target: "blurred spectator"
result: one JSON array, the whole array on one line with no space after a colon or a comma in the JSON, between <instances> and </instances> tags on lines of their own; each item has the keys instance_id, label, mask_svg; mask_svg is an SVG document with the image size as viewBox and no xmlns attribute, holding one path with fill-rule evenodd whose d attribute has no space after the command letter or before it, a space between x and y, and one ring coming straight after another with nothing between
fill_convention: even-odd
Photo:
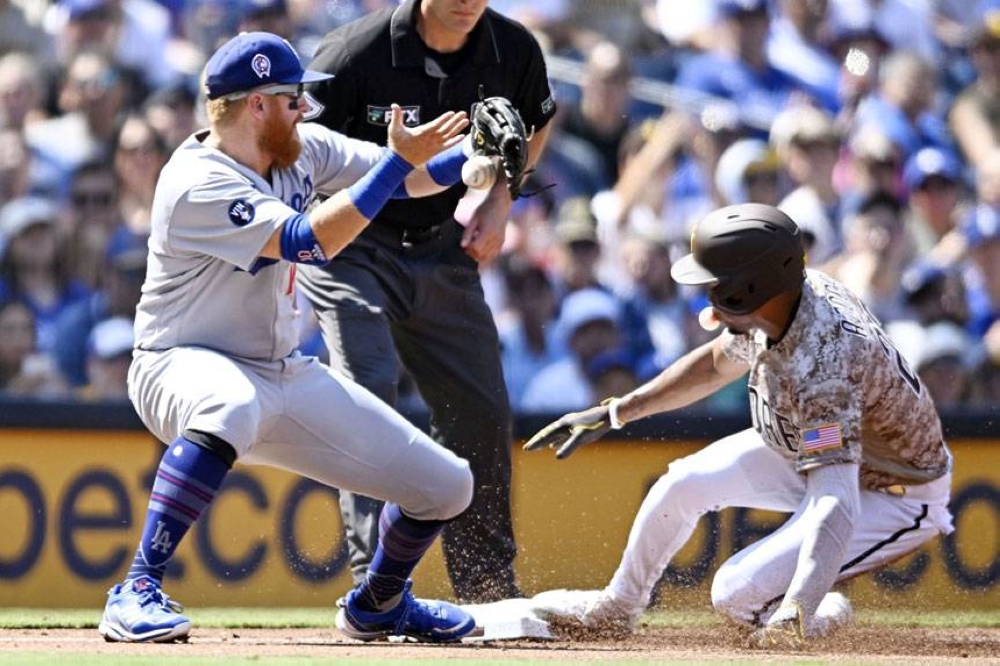
<instances>
[{"instance_id":1,"label":"blurred spectator","mask_svg":"<svg viewBox=\"0 0 1000 666\"><path fill-rule=\"evenodd\" d=\"M746 136L735 108L727 104L710 104L700 114L693 126L690 138L680 155L669 186L669 196L670 206L661 212L666 228L673 230L682 230L682 237L687 240L691 226L714 208L721 199L715 183L715 175L721 156L733 143Z\"/></svg>"},{"instance_id":2,"label":"blurred spectator","mask_svg":"<svg viewBox=\"0 0 1000 666\"><path fill-rule=\"evenodd\" d=\"M894 50L912 49L935 68L941 60L941 50L933 32L933 16L930 2L907 0L829 0L829 18L835 32L868 28L876 30L884 37Z\"/></svg>"},{"instance_id":3,"label":"blurred spectator","mask_svg":"<svg viewBox=\"0 0 1000 666\"><path fill-rule=\"evenodd\" d=\"M1000 203L981 202L964 216L960 228L966 244L971 265L966 284L969 296L970 318L969 328L972 334L984 338L990 358L1000 364L1000 307Z\"/></svg>"},{"instance_id":4,"label":"blurred spectator","mask_svg":"<svg viewBox=\"0 0 1000 666\"><path fill-rule=\"evenodd\" d=\"M972 380L971 365L974 361L973 340L961 326L949 321L939 321L925 327L913 321L891 322L886 328L886 332L910 368L917 373L939 409L947 409L959 406L968 399Z\"/></svg>"},{"instance_id":5,"label":"blurred spectator","mask_svg":"<svg viewBox=\"0 0 1000 666\"><path fill-rule=\"evenodd\" d=\"M824 31L828 6L827 0L776 0L777 11L772 20L767 48L767 57L775 67L797 80L808 89L816 91L825 99L833 100L838 98L840 74L839 66L824 42L826 35Z\"/></svg>"},{"instance_id":6,"label":"blurred spectator","mask_svg":"<svg viewBox=\"0 0 1000 666\"><path fill-rule=\"evenodd\" d=\"M948 247L941 245L943 240L950 235L954 236L960 210L965 194L962 181L962 166L955 155L937 148L929 147L920 150L905 164L903 172L903 186L909 194L909 216L907 222L921 255L928 255L933 252L940 263L952 263L959 258L961 248L952 242L947 243Z\"/></svg>"},{"instance_id":7,"label":"blurred spectator","mask_svg":"<svg viewBox=\"0 0 1000 666\"><path fill-rule=\"evenodd\" d=\"M923 147L932 146L947 148L953 143L943 119L934 113L934 100L937 83L937 73L928 62L912 51L895 51L885 58L880 67L878 89L860 101L854 117L854 129L874 126L898 146L904 161Z\"/></svg>"},{"instance_id":8,"label":"blurred spectator","mask_svg":"<svg viewBox=\"0 0 1000 666\"><path fill-rule=\"evenodd\" d=\"M70 236L68 260L73 276L92 289L100 288L107 263L109 245L114 234L123 224L119 209L118 183L113 166L105 161L93 161L82 165L74 174L69 198Z\"/></svg>"},{"instance_id":9,"label":"blurred spectator","mask_svg":"<svg viewBox=\"0 0 1000 666\"><path fill-rule=\"evenodd\" d=\"M89 292L85 286L70 276L64 241L57 230L59 210L48 200L23 198L7 203L0 212L0 300L12 298L23 301L32 311L36 323L38 349L46 353L53 352L59 343L55 334L54 323L59 314L76 302L86 298Z\"/></svg>"},{"instance_id":10,"label":"blurred spectator","mask_svg":"<svg viewBox=\"0 0 1000 666\"><path fill-rule=\"evenodd\" d=\"M718 17L717 1L693 2L689 0L655 0L656 25L660 32L674 48L686 50L701 51L709 50L715 42L714 27Z\"/></svg>"},{"instance_id":11,"label":"blurred spectator","mask_svg":"<svg viewBox=\"0 0 1000 666\"><path fill-rule=\"evenodd\" d=\"M528 197L521 197L513 203L509 214L510 218L508 225L502 254L507 256L507 260L516 260L524 263L535 264L546 267L550 264L554 234L550 221L555 204L553 189L542 189L538 194ZM530 192L537 188L536 173L527 176L526 187Z\"/></svg>"},{"instance_id":12,"label":"blurred spectator","mask_svg":"<svg viewBox=\"0 0 1000 666\"><path fill-rule=\"evenodd\" d=\"M36 328L33 314L29 307L20 301L0 299L0 393L11 395L50 398L61 397L66 391L66 386L50 356L38 350L36 343Z\"/></svg>"},{"instance_id":13,"label":"blurred spectator","mask_svg":"<svg viewBox=\"0 0 1000 666\"><path fill-rule=\"evenodd\" d=\"M555 184L552 195L558 203L577 197L591 197L598 192L609 187L612 181L605 171L604 163L600 155L591 144L562 130L558 112L551 122L553 126L544 152L530 178L531 182L545 186Z\"/></svg>"},{"instance_id":14,"label":"blurred spectator","mask_svg":"<svg viewBox=\"0 0 1000 666\"><path fill-rule=\"evenodd\" d=\"M693 130L691 121L685 113L667 111L657 120L649 119L632 127L624 139L620 149L620 175L613 188L597 193L590 204L597 222L597 230L603 258L599 270L600 280L617 292L628 289L630 280L621 255L622 238L631 233L641 233L654 237L663 237L666 241L687 239L687 224L667 215L674 207L670 199L671 184L681 151L688 141Z\"/></svg>"},{"instance_id":15,"label":"blurred spectator","mask_svg":"<svg viewBox=\"0 0 1000 666\"><path fill-rule=\"evenodd\" d=\"M900 283L902 272L914 257L914 244L904 224L900 201L890 193L877 191L865 198L854 213L844 222L845 252L825 266L830 273L858 295L880 321L887 322L902 318L907 314Z\"/></svg>"},{"instance_id":16,"label":"blurred spectator","mask_svg":"<svg viewBox=\"0 0 1000 666\"><path fill-rule=\"evenodd\" d=\"M619 327L620 305L614 297L600 289L588 288L568 294L561 304L558 324L561 335L566 341L568 352L564 357L542 368L529 382L522 397L520 408L524 412L547 413L561 413L585 408L595 402L596 389L586 371L592 362L601 354L616 349L622 339Z\"/></svg>"},{"instance_id":17,"label":"blurred spectator","mask_svg":"<svg viewBox=\"0 0 1000 666\"><path fill-rule=\"evenodd\" d=\"M171 19L168 11L155 0L61 0L51 5L45 17L45 29L55 37L58 55L63 63L70 62L79 54L86 51L100 52L113 62L136 73L142 85L149 89L159 88L177 79L178 73L167 48L171 35Z\"/></svg>"},{"instance_id":18,"label":"blurred spectator","mask_svg":"<svg viewBox=\"0 0 1000 666\"><path fill-rule=\"evenodd\" d=\"M183 27L181 32L196 50L206 58L226 41L238 32L238 25L243 9L243 0L189 0L183 3L182 19ZM321 20L325 13L326 3L316 3L316 13Z\"/></svg>"},{"instance_id":19,"label":"blurred spectator","mask_svg":"<svg viewBox=\"0 0 1000 666\"><path fill-rule=\"evenodd\" d=\"M818 108L794 106L785 110L777 117L771 131L770 142L795 188L777 203L803 230L810 265L819 266L841 250L842 242L840 223L843 212L841 198L834 185L834 171L838 161L842 137L831 116Z\"/></svg>"},{"instance_id":20,"label":"blurred spectator","mask_svg":"<svg viewBox=\"0 0 1000 666\"><path fill-rule=\"evenodd\" d=\"M17 129L0 129L0 202L6 202L29 194L32 182L31 177L32 160L26 143L22 134Z\"/></svg>"},{"instance_id":21,"label":"blurred spectator","mask_svg":"<svg viewBox=\"0 0 1000 666\"><path fill-rule=\"evenodd\" d=\"M639 384L639 380L631 360L631 356L623 350L613 350L599 354L589 362L586 368L586 375L592 387L593 397L596 402L623 395L636 388Z\"/></svg>"},{"instance_id":22,"label":"blurred spectator","mask_svg":"<svg viewBox=\"0 0 1000 666\"><path fill-rule=\"evenodd\" d=\"M10 52L0 57L0 128L12 128L20 131L32 122L42 119L45 114L43 110L43 84L41 71L33 57L23 52Z\"/></svg>"},{"instance_id":23,"label":"blurred spectator","mask_svg":"<svg viewBox=\"0 0 1000 666\"><path fill-rule=\"evenodd\" d=\"M775 68L768 58L766 51L769 23L767 0L719 0L719 17L716 24L716 43L710 52L690 58L681 66L676 82L678 86L733 101L738 105L742 121L758 135L766 138L766 129L795 92L807 94L803 86L787 74ZM817 99L823 105L836 105L836 100Z\"/></svg>"},{"instance_id":24,"label":"blurred spectator","mask_svg":"<svg viewBox=\"0 0 1000 666\"><path fill-rule=\"evenodd\" d=\"M888 43L876 27L870 25L852 26L830 26L829 49L840 65L838 92L840 110L837 114L838 125L844 128L851 126L858 105L862 99L875 92L878 86L878 74L883 60L890 49Z\"/></svg>"},{"instance_id":25,"label":"blurred spectator","mask_svg":"<svg viewBox=\"0 0 1000 666\"><path fill-rule=\"evenodd\" d=\"M595 45L588 55L578 104L568 107L560 117L562 131L584 141L600 155L605 173L612 183L618 176L619 146L628 128L629 84L631 74L630 57L613 43L605 41Z\"/></svg>"},{"instance_id":26,"label":"blurred spectator","mask_svg":"<svg viewBox=\"0 0 1000 666\"><path fill-rule=\"evenodd\" d=\"M128 399L128 388L127 379L134 343L133 320L123 317L112 317L101 321L95 325L88 338L86 363L87 373L87 384L76 391L76 397L88 401L124 401Z\"/></svg>"},{"instance_id":27,"label":"blurred spectator","mask_svg":"<svg viewBox=\"0 0 1000 666\"><path fill-rule=\"evenodd\" d=\"M123 72L105 56L92 52L84 52L75 57L69 65L58 92L58 104L60 115L30 125L25 129L29 146L44 160L59 167L64 181L68 182L73 171L85 162L96 159L108 159L120 115L127 106L129 94Z\"/></svg>"},{"instance_id":28,"label":"blurred spectator","mask_svg":"<svg viewBox=\"0 0 1000 666\"><path fill-rule=\"evenodd\" d=\"M757 139L742 139L732 144L720 157L715 173L715 185L721 198L720 205L726 205L750 202L761 203L775 206L779 201L782 193L781 184L781 166L776 154L764 141Z\"/></svg>"},{"instance_id":29,"label":"blurred spectator","mask_svg":"<svg viewBox=\"0 0 1000 666\"><path fill-rule=\"evenodd\" d=\"M144 248L149 232L150 215L157 179L161 170L169 158L166 143L146 117L132 112L124 118L115 137L113 153L114 166L120 187L119 194L119 211L125 227L120 231L135 244Z\"/></svg>"},{"instance_id":30,"label":"blurred spectator","mask_svg":"<svg viewBox=\"0 0 1000 666\"><path fill-rule=\"evenodd\" d=\"M643 11L646 0L574 0L569 3L568 21L570 25L574 44L579 51L586 53L599 41L610 41L618 45L624 52L632 54L648 53L662 45L659 36L647 21Z\"/></svg>"},{"instance_id":31,"label":"blurred spectator","mask_svg":"<svg viewBox=\"0 0 1000 666\"><path fill-rule=\"evenodd\" d=\"M875 192L887 192L899 197L903 194L901 182L902 161L899 148L879 129L872 125L861 129L848 140L848 152L846 161L835 173L843 199L843 209L845 217L855 211L861 202Z\"/></svg>"},{"instance_id":32,"label":"blurred spectator","mask_svg":"<svg viewBox=\"0 0 1000 666\"><path fill-rule=\"evenodd\" d=\"M567 294L578 290L595 287L603 288L598 277L597 270L601 254L596 228L596 221L590 209L590 200L584 197L577 197L566 201L559 207L555 222L554 232L556 241L552 266L556 292L561 299Z\"/></svg>"},{"instance_id":33,"label":"blurred spectator","mask_svg":"<svg viewBox=\"0 0 1000 666\"><path fill-rule=\"evenodd\" d=\"M557 335L555 314L556 304L553 286L544 270L523 260L516 259L508 263L505 271L509 308L497 322L500 339L502 364L510 402L514 405L520 404L524 390L533 376L542 368L558 359L564 350Z\"/></svg>"},{"instance_id":34,"label":"blurred spectator","mask_svg":"<svg viewBox=\"0 0 1000 666\"><path fill-rule=\"evenodd\" d=\"M294 39L294 26L288 11L286 0L244 0L242 12L238 26L238 32L247 32L262 31L274 33L290 41Z\"/></svg>"},{"instance_id":35,"label":"blurred spectator","mask_svg":"<svg viewBox=\"0 0 1000 666\"><path fill-rule=\"evenodd\" d=\"M543 45L544 50L563 50L569 49L571 25L569 15L572 4L570 0L492 0L489 4L490 8L520 23L549 44L548 49Z\"/></svg>"},{"instance_id":36,"label":"blurred spectator","mask_svg":"<svg viewBox=\"0 0 1000 666\"><path fill-rule=\"evenodd\" d=\"M966 159L976 168L984 168L993 155L1000 154L1000 2L987 2L983 4L982 16L969 46L969 53L976 72L976 78L956 99L949 113L949 126Z\"/></svg>"},{"instance_id":37,"label":"blurred spectator","mask_svg":"<svg viewBox=\"0 0 1000 666\"><path fill-rule=\"evenodd\" d=\"M964 284L959 273L951 267L946 268L926 260L918 259L905 270L901 278L903 297L910 314L918 324L925 327L938 322L946 321L963 327L968 323L969 317L967 298Z\"/></svg>"},{"instance_id":38,"label":"blurred spectator","mask_svg":"<svg viewBox=\"0 0 1000 666\"><path fill-rule=\"evenodd\" d=\"M172 152L198 128L196 104L197 98L193 91L186 85L176 85L159 89L151 94L142 107L146 120L158 135L162 137L168 151Z\"/></svg>"},{"instance_id":39,"label":"blurred spectator","mask_svg":"<svg viewBox=\"0 0 1000 666\"><path fill-rule=\"evenodd\" d=\"M633 285L631 292L624 298L622 317L623 346L630 354L631 368L641 381L649 380L690 348L687 328L690 324L687 303L679 295L677 285L670 276L671 261L669 244L663 239L636 233L627 237L623 247L624 262Z\"/></svg>"},{"instance_id":40,"label":"blurred spectator","mask_svg":"<svg viewBox=\"0 0 1000 666\"><path fill-rule=\"evenodd\" d=\"M0 56L13 52L22 52L28 54L35 62L46 63L52 59L52 47L50 37L28 18L22 5L12 0L0 0Z\"/></svg>"},{"instance_id":41,"label":"blurred spectator","mask_svg":"<svg viewBox=\"0 0 1000 666\"><path fill-rule=\"evenodd\" d=\"M112 318L134 319L135 309L141 295L141 287L145 276L146 254L145 250L123 246L111 247L106 258L107 267L101 281L101 288L88 297L66 308L55 322L55 331L60 343L54 352L60 370L72 387L79 387L87 382L86 359L90 334L99 321Z\"/></svg>"}]
</instances>

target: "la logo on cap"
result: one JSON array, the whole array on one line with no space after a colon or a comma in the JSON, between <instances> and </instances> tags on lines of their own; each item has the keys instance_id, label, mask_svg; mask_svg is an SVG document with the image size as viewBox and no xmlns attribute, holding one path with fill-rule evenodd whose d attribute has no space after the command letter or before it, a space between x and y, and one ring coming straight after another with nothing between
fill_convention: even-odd
<instances>
[{"instance_id":1,"label":"la logo on cap","mask_svg":"<svg viewBox=\"0 0 1000 666\"><path fill-rule=\"evenodd\" d=\"M268 57L258 52L253 58L251 63L251 67L258 77L262 79L269 78L271 73L271 62Z\"/></svg>"}]
</instances>

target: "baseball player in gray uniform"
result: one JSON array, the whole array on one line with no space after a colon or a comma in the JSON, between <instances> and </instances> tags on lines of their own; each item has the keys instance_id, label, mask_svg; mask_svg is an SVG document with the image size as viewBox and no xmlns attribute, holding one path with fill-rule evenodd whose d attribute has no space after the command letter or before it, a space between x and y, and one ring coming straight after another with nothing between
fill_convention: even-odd
<instances>
[{"instance_id":1,"label":"baseball player in gray uniform","mask_svg":"<svg viewBox=\"0 0 1000 666\"><path fill-rule=\"evenodd\" d=\"M126 580L111 589L99 630L110 641L171 641L187 637L191 622L161 589L165 567L186 532L211 501L233 463L263 464L296 472L325 484L385 499L379 543L369 576L343 598L335 623L347 635L364 641L399 635L432 642L456 641L474 629L474 619L457 605L414 599L408 575L447 522L467 508L474 484L467 462L437 444L362 387L295 351L294 263L325 262L364 228L389 197L425 194L443 189L433 176L456 182L465 159L460 142L468 120L463 113L448 113L412 129L404 128L400 107L393 107L387 148L348 138L315 124L299 125L308 106L301 84L328 76L303 69L290 44L271 33L243 33L223 45L206 64L205 88L210 129L193 134L175 152L160 175L154 199L146 279L136 318L136 347L129 375L129 396L147 428L168 445L155 477L142 537ZM310 210L317 192L333 196Z\"/></svg>"},{"instance_id":2,"label":"baseball player in gray uniform","mask_svg":"<svg viewBox=\"0 0 1000 666\"><path fill-rule=\"evenodd\" d=\"M880 568L952 528L948 504L951 459L931 397L862 302L834 279L805 267L800 233L793 221L775 207L745 203L716 210L697 225L691 235L691 253L672 266L672 277L681 284L706 285L711 306L701 317L706 328L726 327L718 337L684 356L648 383L607 404L562 417L530 439L525 448L555 447L560 458L628 421L692 404L747 373L753 427L720 440L690 456L673 462L647 495L635 519L623 557L609 585L601 591L546 591L533 598L534 609L543 615L610 630L630 630L647 605L666 566L691 535L700 515L725 507L746 507L787 512L793 515L774 533L739 552L721 566L712 583L712 603L718 611L747 628L751 646L796 645L809 636L823 635L852 618L851 605L843 595L830 591L835 582Z\"/></svg>"}]
</instances>

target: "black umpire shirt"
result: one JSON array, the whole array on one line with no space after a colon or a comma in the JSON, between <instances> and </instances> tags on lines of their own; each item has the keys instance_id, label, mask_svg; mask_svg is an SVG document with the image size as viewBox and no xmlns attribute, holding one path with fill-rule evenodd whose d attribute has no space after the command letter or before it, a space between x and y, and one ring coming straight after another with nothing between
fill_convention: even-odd
<instances>
[{"instance_id":1,"label":"black umpire shirt","mask_svg":"<svg viewBox=\"0 0 1000 666\"><path fill-rule=\"evenodd\" d=\"M536 39L522 26L488 8L470 35L467 44L457 53L441 54L425 46L416 29L416 14L419 10L419 0L408 0L396 8L379 11L330 32L323 39L309 68L334 74L335 78L310 85L309 92L321 108L309 118L348 136L386 145L391 103L401 105L407 127L424 123L447 111L468 111L479 98L480 85L485 96L506 96L519 111L527 129L544 127L556 110L549 86L543 56ZM450 220L466 189L461 183L435 196L414 199L389 201L373 221L398 229L422 229Z\"/></svg>"}]
</instances>

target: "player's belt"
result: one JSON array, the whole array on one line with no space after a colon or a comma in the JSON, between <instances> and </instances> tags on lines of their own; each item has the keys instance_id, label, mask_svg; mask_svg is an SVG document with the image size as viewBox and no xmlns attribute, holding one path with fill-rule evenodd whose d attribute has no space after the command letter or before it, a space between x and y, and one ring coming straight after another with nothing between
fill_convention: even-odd
<instances>
[{"instance_id":1,"label":"player's belt","mask_svg":"<svg viewBox=\"0 0 1000 666\"><path fill-rule=\"evenodd\" d=\"M412 249L441 239L448 223L446 222L428 227L415 229L395 228L384 224L376 223L369 224L361 234L381 243L397 249Z\"/></svg>"}]
</instances>

